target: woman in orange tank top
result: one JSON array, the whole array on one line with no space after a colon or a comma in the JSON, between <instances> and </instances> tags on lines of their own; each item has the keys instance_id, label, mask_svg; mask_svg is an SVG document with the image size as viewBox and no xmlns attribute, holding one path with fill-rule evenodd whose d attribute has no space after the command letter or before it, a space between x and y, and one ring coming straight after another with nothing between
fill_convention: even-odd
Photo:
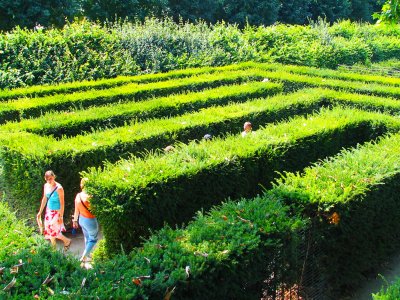
<instances>
[{"instance_id":1,"label":"woman in orange tank top","mask_svg":"<svg viewBox=\"0 0 400 300\"><path fill-rule=\"evenodd\" d=\"M82 191L76 195L75 202L75 208L73 220L73 227L78 229L78 220L84 234L85 242L85 249L82 255L80 260L85 263L90 260L90 254L93 248L96 244L98 240L98 234L99 228L98 223L96 218L90 210L90 195L87 194L84 188L87 178L82 178L80 185Z\"/></svg>"}]
</instances>

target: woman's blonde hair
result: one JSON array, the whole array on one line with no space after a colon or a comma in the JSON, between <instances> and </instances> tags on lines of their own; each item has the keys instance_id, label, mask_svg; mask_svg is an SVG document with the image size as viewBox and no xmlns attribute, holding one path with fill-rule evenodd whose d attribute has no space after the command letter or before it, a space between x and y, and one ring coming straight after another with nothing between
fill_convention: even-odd
<instances>
[{"instance_id":1,"label":"woman's blonde hair","mask_svg":"<svg viewBox=\"0 0 400 300\"><path fill-rule=\"evenodd\" d=\"M52 177L56 178L56 176L52 170L47 170L44 175L45 178Z\"/></svg>"},{"instance_id":2,"label":"woman's blonde hair","mask_svg":"<svg viewBox=\"0 0 400 300\"><path fill-rule=\"evenodd\" d=\"M85 184L89 179L87 177L83 177L85 178L82 178L80 184L82 189L85 185Z\"/></svg>"}]
</instances>

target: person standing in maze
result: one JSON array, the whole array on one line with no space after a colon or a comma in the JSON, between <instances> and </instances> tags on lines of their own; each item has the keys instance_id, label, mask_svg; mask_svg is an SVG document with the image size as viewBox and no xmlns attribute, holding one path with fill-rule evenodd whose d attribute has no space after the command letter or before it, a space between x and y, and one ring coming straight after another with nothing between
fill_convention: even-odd
<instances>
[{"instance_id":1,"label":"person standing in maze","mask_svg":"<svg viewBox=\"0 0 400 300\"><path fill-rule=\"evenodd\" d=\"M49 170L45 172L44 178L46 182L43 188L43 194L39 211L37 215L37 220L41 233L44 233L45 238L50 240L52 246L56 248L56 239L60 239L64 244L64 251L68 250L71 244L71 240L64 236L61 232L65 230L63 219L65 205L64 200L64 190L60 183L55 181L56 176L53 171ZM46 207L44 223L44 227L43 229L42 214L45 207Z\"/></svg>"},{"instance_id":2,"label":"person standing in maze","mask_svg":"<svg viewBox=\"0 0 400 300\"><path fill-rule=\"evenodd\" d=\"M243 127L244 131L242 133L242 137L244 137L251 133L252 131L252 126L251 122L245 122Z\"/></svg>"},{"instance_id":3,"label":"person standing in maze","mask_svg":"<svg viewBox=\"0 0 400 300\"><path fill-rule=\"evenodd\" d=\"M98 240L99 225L96 218L93 214L90 209L90 200L91 196L86 193L85 188L85 184L88 179L83 177L80 183L81 192L76 195L75 202L75 209L73 219L73 227L78 229L78 220L84 234L85 244L85 248L83 253L80 259L81 262L85 263L91 260L90 255L93 248L96 244Z\"/></svg>"}]
</instances>

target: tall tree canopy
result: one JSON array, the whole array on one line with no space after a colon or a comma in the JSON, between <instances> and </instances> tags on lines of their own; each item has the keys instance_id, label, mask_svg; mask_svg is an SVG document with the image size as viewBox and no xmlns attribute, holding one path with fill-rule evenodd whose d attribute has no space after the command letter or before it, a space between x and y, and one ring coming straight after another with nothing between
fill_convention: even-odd
<instances>
[{"instance_id":1,"label":"tall tree canopy","mask_svg":"<svg viewBox=\"0 0 400 300\"><path fill-rule=\"evenodd\" d=\"M136 19L143 20L147 16L152 16L161 17L167 9L168 0L81 0L81 4L83 15L91 20L97 20L104 21L108 20L113 21L119 18L123 19L127 18L131 20Z\"/></svg>"},{"instance_id":2,"label":"tall tree canopy","mask_svg":"<svg viewBox=\"0 0 400 300\"><path fill-rule=\"evenodd\" d=\"M12 0L14 1L6 0L0 0L0 30L9 30L17 26L31 28L39 24L46 27L53 25L59 27L65 24L65 20L71 20L80 13L80 4L78 1L70 0Z\"/></svg>"}]
</instances>

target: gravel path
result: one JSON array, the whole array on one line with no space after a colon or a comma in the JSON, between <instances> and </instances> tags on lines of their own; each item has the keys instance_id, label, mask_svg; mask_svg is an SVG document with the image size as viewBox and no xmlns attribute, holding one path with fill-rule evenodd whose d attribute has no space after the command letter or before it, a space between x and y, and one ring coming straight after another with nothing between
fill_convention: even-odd
<instances>
[{"instance_id":1,"label":"gravel path","mask_svg":"<svg viewBox=\"0 0 400 300\"><path fill-rule=\"evenodd\" d=\"M71 245L68 251L68 253L72 254L73 255L77 258L79 259L82 254L84 250L84 237L81 230L78 230L77 234L72 235L71 232L64 233L65 236L71 239ZM60 251L62 251L63 245L62 241L57 240L57 246ZM99 242L103 236L101 230L99 233Z\"/></svg>"}]
</instances>

